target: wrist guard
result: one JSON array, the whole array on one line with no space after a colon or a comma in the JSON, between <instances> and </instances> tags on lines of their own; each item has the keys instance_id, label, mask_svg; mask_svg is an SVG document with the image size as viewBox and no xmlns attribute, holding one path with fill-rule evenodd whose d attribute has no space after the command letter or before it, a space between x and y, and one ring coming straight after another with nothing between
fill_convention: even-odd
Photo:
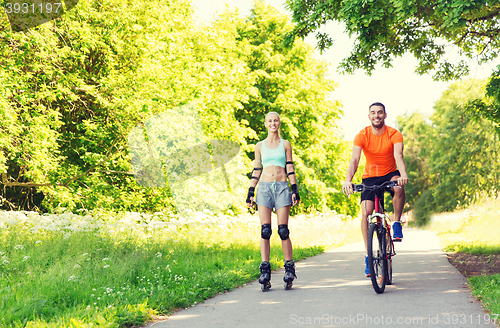
<instances>
[{"instance_id":1,"label":"wrist guard","mask_svg":"<svg viewBox=\"0 0 500 328\"><path fill-rule=\"evenodd\" d=\"M254 195L255 187L250 187L248 191L247 200L246 198L246 203L250 203L251 202L250 197L254 197Z\"/></svg>"},{"instance_id":2,"label":"wrist guard","mask_svg":"<svg viewBox=\"0 0 500 328\"><path fill-rule=\"evenodd\" d=\"M291 186L292 190L292 194L295 194L297 202L299 199L300 201L299 191L298 193L298 188L297 184L294 184Z\"/></svg>"}]
</instances>

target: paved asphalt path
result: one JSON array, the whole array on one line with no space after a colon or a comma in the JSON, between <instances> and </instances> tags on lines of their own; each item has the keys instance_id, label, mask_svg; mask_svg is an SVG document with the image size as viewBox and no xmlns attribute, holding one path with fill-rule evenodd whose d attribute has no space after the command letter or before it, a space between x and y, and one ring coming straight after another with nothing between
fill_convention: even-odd
<instances>
[{"instance_id":1,"label":"paved asphalt path","mask_svg":"<svg viewBox=\"0 0 500 328\"><path fill-rule=\"evenodd\" d=\"M215 297L186 310L176 312L165 320L147 324L149 328L187 327L362 327L498 327L492 323L486 324L487 313L476 299L471 296L464 277L449 263L446 256L441 250L438 239L431 231L404 229L404 242L394 244L397 254L393 259L393 285L387 286L384 294L376 294L372 287L370 279L364 276L364 252L362 243L351 244L296 263L297 279L292 290L284 290L282 280L284 269L273 272L271 282L273 286L268 292L262 292L258 281L253 281L245 286Z\"/></svg>"}]
</instances>

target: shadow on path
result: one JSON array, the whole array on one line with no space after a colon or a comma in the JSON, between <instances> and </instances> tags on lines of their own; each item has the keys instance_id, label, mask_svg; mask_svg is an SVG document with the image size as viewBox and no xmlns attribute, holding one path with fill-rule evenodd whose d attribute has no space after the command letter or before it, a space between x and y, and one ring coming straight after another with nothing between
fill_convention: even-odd
<instances>
[{"instance_id":1,"label":"shadow on path","mask_svg":"<svg viewBox=\"0 0 500 328\"><path fill-rule=\"evenodd\" d=\"M296 263L297 279L292 290L284 290L282 279L284 273L283 269L273 273L271 281L273 286L268 292L262 293L259 282L255 281L233 291L210 299L189 309L176 312L166 320L149 324L147 327L161 328L172 327L293 327L297 326L338 327L387 327L392 326L415 327L497 327L493 324L484 324L487 314L470 294L464 277L449 263L445 254L441 251L437 237L431 232L427 231L406 229L403 242L394 244L397 254L393 260L393 285L387 286L383 294L376 294L371 285L370 279L364 276L364 247L362 243L351 244Z\"/></svg>"}]
</instances>

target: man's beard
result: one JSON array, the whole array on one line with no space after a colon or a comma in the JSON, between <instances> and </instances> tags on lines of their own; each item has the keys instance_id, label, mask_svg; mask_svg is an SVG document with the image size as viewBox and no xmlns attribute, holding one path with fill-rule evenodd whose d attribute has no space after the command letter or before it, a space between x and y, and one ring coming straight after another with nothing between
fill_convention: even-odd
<instances>
[{"instance_id":1,"label":"man's beard","mask_svg":"<svg viewBox=\"0 0 500 328\"><path fill-rule=\"evenodd\" d=\"M383 127L384 125L384 120L382 120L377 124L375 124L372 120L372 127L379 129Z\"/></svg>"}]
</instances>

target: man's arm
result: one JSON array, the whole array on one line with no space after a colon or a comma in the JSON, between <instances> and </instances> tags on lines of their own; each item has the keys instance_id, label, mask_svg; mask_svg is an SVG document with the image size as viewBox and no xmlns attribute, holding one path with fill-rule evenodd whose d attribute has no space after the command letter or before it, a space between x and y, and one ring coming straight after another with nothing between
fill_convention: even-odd
<instances>
[{"instance_id":1,"label":"man's arm","mask_svg":"<svg viewBox=\"0 0 500 328\"><path fill-rule=\"evenodd\" d=\"M353 146L353 150L351 159L346 175L346 179L343 185L342 189L345 194L349 195L353 193L352 180L357 170L361 156L362 148L358 146Z\"/></svg>"},{"instance_id":2,"label":"man's arm","mask_svg":"<svg viewBox=\"0 0 500 328\"><path fill-rule=\"evenodd\" d=\"M401 175L398 179L398 184L399 186L403 186L408 183L408 178L406 170L406 166L404 160L403 153L403 149L404 147L402 142L394 145L394 155L396 163L397 168L399 171Z\"/></svg>"}]
</instances>

